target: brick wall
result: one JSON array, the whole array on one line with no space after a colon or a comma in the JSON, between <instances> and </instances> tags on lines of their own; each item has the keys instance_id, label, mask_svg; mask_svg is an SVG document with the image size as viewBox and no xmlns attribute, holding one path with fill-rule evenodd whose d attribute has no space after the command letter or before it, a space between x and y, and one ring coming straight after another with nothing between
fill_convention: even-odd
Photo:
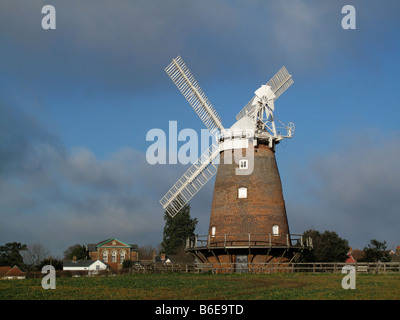
<instances>
[{"instance_id":1,"label":"brick wall","mask_svg":"<svg viewBox=\"0 0 400 320\"><path fill-rule=\"evenodd\" d=\"M279 225L279 232L285 234L289 233L285 205L282 190L281 182L274 154L272 150L264 145L259 145L254 151L254 166L253 173L249 175L236 175L235 170L239 164L227 164L223 163L224 156L222 152L215 183L212 205L209 234L211 234L211 227L216 226L216 234L233 233L272 233L272 225ZM241 187L247 187L247 198L243 199L238 199L238 189Z\"/></svg>"},{"instance_id":2,"label":"brick wall","mask_svg":"<svg viewBox=\"0 0 400 320\"><path fill-rule=\"evenodd\" d=\"M96 251L89 252L90 260L96 260L98 259L103 261L110 266L111 269L121 269L123 261L121 259L121 252L123 251L125 252L125 256L124 260L138 261L138 251L132 250L130 246L125 245L117 240L113 239L106 243L105 243L98 247ZM108 253L107 257L107 261L104 261L103 253L106 251ZM115 261L113 261L112 253L115 252Z\"/></svg>"},{"instance_id":3,"label":"brick wall","mask_svg":"<svg viewBox=\"0 0 400 320\"><path fill-rule=\"evenodd\" d=\"M221 153L219 166L216 177L211 212L209 230L209 235L213 234L212 228L215 227L215 235L214 239L221 237L225 234L268 234L273 232L272 229L274 225L279 225L279 234L284 234L284 236L275 236L271 238L277 243L286 244L286 234L290 234L289 230L281 182L279 173L274 153L268 146L261 144L254 148L254 165L252 174L246 175L237 175L235 170L239 167L237 163L228 164L224 162L224 152L232 152L232 150L227 150ZM242 187L247 188L247 198L243 199L238 197L238 189ZM243 155L250 154L249 150L243 151ZM227 260L226 257L220 257L223 261Z\"/></svg>"}]
</instances>

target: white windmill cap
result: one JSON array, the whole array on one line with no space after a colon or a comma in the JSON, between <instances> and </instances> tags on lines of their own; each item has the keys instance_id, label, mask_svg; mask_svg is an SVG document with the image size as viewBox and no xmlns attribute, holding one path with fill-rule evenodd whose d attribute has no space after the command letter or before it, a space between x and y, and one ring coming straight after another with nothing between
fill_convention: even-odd
<instances>
[{"instance_id":1,"label":"white windmill cap","mask_svg":"<svg viewBox=\"0 0 400 320\"><path fill-rule=\"evenodd\" d=\"M262 85L260 88L255 91L255 95L266 102L270 100L275 99L275 95L270 86L266 85Z\"/></svg>"}]
</instances>

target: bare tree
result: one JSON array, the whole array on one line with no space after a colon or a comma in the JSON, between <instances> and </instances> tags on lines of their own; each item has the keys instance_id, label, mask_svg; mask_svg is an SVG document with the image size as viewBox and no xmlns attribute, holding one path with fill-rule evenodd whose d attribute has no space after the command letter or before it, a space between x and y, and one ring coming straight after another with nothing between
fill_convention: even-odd
<instances>
[{"instance_id":1,"label":"bare tree","mask_svg":"<svg viewBox=\"0 0 400 320\"><path fill-rule=\"evenodd\" d=\"M139 260L152 260L153 258L153 252L156 250L150 245L146 245L144 246L140 246L139 249Z\"/></svg>"},{"instance_id":2,"label":"bare tree","mask_svg":"<svg viewBox=\"0 0 400 320\"><path fill-rule=\"evenodd\" d=\"M31 265L34 266L39 265L40 262L49 256L50 253L49 250L42 245L38 243L34 243L27 246L27 250L22 251L21 254L23 258L25 264Z\"/></svg>"}]
</instances>

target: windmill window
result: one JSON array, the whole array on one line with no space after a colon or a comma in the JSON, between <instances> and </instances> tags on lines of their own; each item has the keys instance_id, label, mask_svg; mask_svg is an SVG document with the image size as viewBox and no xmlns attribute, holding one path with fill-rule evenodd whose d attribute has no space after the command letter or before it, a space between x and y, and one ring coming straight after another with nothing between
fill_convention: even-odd
<instances>
[{"instance_id":1,"label":"windmill window","mask_svg":"<svg viewBox=\"0 0 400 320\"><path fill-rule=\"evenodd\" d=\"M239 169L248 169L248 160L240 160L239 163Z\"/></svg>"},{"instance_id":2,"label":"windmill window","mask_svg":"<svg viewBox=\"0 0 400 320\"><path fill-rule=\"evenodd\" d=\"M213 225L211 232L212 237L215 237L216 229L215 225L214 227Z\"/></svg>"},{"instance_id":3,"label":"windmill window","mask_svg":"<svg viewBox=\"0 0 400 320\"><path fill-rule=\"evenodd\" d=\"M278 225L274 225L272 228L272 232L274 236L278 236L279 234L279 227Z\"/></svg>"},{"instance_id":4,"label":"windmill window","mask_svg":"<svg viewBox=\"0 0 400 320\"><path fill-rule=\"evenodd\" d=\"M247 198L247 189L246 187L242 187L238 189L238 198Z\"/></svg>"}]
</instances>

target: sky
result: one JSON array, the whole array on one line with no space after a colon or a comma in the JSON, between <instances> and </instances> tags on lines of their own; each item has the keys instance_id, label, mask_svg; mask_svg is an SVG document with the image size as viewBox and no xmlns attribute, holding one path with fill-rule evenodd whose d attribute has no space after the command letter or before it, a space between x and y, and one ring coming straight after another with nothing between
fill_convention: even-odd
<instances>
[{"instance_id":1,"label":"sky","mask_svg":"<svg viewBox=\"0 0 400 320\"><path fill-rule=\"evenodd\" d=\"M152 0L148 1L62 0L43 1L0 0L0 242L40 243L60 258L70 245L95 243L113 236L125 242L157 247L162 240L164 212L158 201L189 167L181 164L148 164L145 151L155 142L146 140L147 132L156 128L168 133L169 121L177 121L178 131L188 128L200 133L205 126L163 70L178 54L182 57L220 116L226 129L234 124L236 115L253 96L256 89L267 81L285 64L295 82L275 103L275 116L285 123L295 122L295 136L277 146L276 157L282 181L290 232L300 234L309 229L334 231L354 248L362 249L373 239L386 242L390 250L400 244L400 144L398 84L400 48L400 3L396 1L349 0L215 1ZM207 235L214 179L191 200L191 215L199 220L195 233ZM49 4L56 9L56 29L42 29L42 7ZM344 29L342 7L352 4L356 11L356 29Z\"/></svg>"}]
</instances>

